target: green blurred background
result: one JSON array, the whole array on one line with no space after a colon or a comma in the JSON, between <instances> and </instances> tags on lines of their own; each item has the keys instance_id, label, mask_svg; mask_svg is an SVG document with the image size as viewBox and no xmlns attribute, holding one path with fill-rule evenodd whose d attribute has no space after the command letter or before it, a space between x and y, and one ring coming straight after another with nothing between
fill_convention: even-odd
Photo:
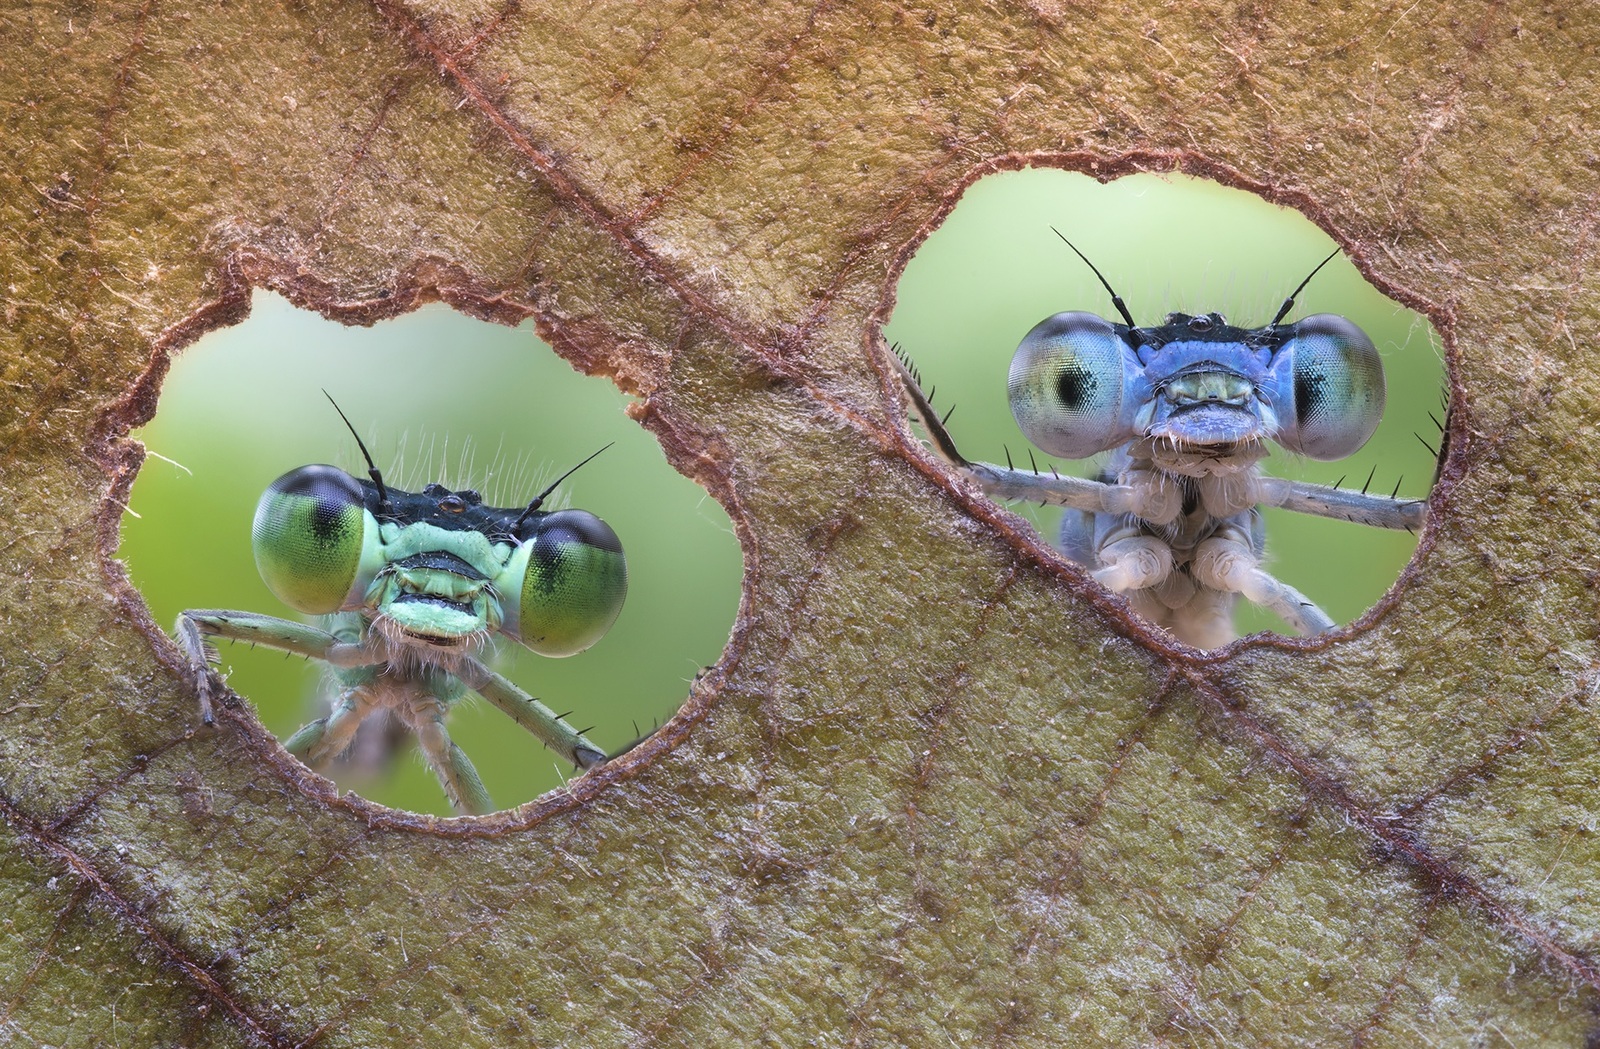
<instances>
[{"instance_id":1,"label":"green blurred background","mask_svg":"<svg viewBox=\"0 0 1600 1049\"><path fill-rule=\"evenodd\" d=\"M260 491L287 469L321 461L362 473L356 445L320 391L334 395L391 483L414 491L430 481L477 489L498 505L522 504L552 478L610 441L613 447L562 485L566 503L594 511L614 527L628 552L631 592L616 626L594 649L566 660L544 659L502 640L498 668L613 750L673 714L696 671L718 659L737 609L741 561L726 515L703 491L668 467L654 439L622 414L627 401L609 382L579 375L524 328L504 329L434 306L369 329L343 327L261 292L246 322L209 335L179 356L163 389L158 418L137 435L151 452L133 490L120 553L158 622L169 625L183 608L209 607L288 615L256 575L248 538ZM1113 314L1104 289L1049 229L1056 226L1096 263L1141 323L1157 323L1169 310L1221 311L1236 323L1263 324L1333 244L1303 217L1239 191L1180 176L1133 176L1103 186L1085 176L1041 169L993 175L976 184L908 266L886 336L912 353L941 405L960 404L950 427L967 456L1004 462L1003 444L1024 461L1027 449L1006 404L1006 374L1016 343L1035 322L1066 308ZM1389 378L1389 409L1374 441L1343 464L1300 463L1278 450L1267 463L1271 471L1331 483L1346 474L1357 486L1376 466L1375 489L1425 495L1434 462L1414 433L1435 442L1443 375L1435 337L1425 321L1374 292L1342 257L1317 274L1290 319L1314 312L1341 312L1365 328L1383 354ZM1392 582L1416 545L1413 536L1269 511L1271 567L1343 622L1358 616ZM474 760L498 805L513 806L559 785L570 770L486 702L475 702L453 715L451 733ZM232 688L254 701L266 726L282 738L319 713L320 669L296 657L223 643L220 654ZM433 776L412 752L380 780L339 779L373 801L421 812L449 813ZM1052 539L1060 512L1019 506ZM1243 630L1282 629L1270 616L1248 609L1241 616Z\"/></svg>"},{"instance_id":2,"label":"green blurred background","mask_svg":"<svg viewBox=\"0 0 1600 1049\"><path fill-rule=\"evenodd\" d=\"M1221 312L1233 323L1254 327L1270 320L1286 297L1336 245L1300 214L1212 182L1178 175L1135 175L1103 185L1086 176L1048 168L991 175L974 185L908 264L885 336L912 356L941 411L957 405L948 427L967 458L1005 463L1005 447L1024 466L1030 447L1010 416L1006 381L1011 357L1024 334L1038 321L1063 310L1085 310L1119 321L1109 297L1091 272L1051 231L1054 226L1093 261L1141 325L1160 323L1168 312ZM1416 497L1427 495L1435 459L1417 436L1436 446L1444 378L1437 338L1427 320L1380 295L1342 255L1323 268L1297 299L1290 321L1315 313L1340 313L1364 328L1382 355L1388 381L1388 408L1374 439L1347 461L1320 463L1291 456L1275 446L1265 468L1272 474L1359 487L1375 468L1371 489ZM1358 617L1391 585L1415 548L1416 536L1271 510L1267 512L1268 567L1343 623ZM1288 630L1277 618L1241 602L1240 630ZM1061 510L1014 505L1054 542ZM1091 474L1094 460L1054 464L1064 473ZM1042 470L1049 458L1034 450Z\"/></svg>"}]
</instances>

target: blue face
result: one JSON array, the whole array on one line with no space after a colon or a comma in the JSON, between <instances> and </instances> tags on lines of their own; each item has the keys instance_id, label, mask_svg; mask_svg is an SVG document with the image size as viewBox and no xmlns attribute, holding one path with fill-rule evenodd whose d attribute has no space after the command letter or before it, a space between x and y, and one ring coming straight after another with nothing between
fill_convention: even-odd
<instances>
[{"instance_id":1,"label":"blue face","mask_svg":"<svg viewBox=\"0 0 1600 1049\"><path fill-rule=\"evenodd\" d=\"M1249 329L1229 325L1220 314L1171 314L1163 325L1147 327L1117 324L1087 312L1063 312L1041 321L1024 337L1012 361L1009 382L1013 415L1026 436L1044 451L1067 458L1084 458L1142 438L1168 443L1177 450L1223 454L1270 439L1290 451L1322 461L1353 454L1370 438L1384 413L1385 387L1381 361L1370 339L1354 323L1333 314L1314 315L1293 323Z\"/></svg>"}]
</instances>

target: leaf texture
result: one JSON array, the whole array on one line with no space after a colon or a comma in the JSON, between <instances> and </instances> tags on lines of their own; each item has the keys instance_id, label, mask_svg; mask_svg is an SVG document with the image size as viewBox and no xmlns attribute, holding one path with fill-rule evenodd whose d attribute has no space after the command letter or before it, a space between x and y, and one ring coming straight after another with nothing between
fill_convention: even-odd
<instances>
[{"instance_id":1,"label":"leaf texture","mask_svg":"<svg viewBox=\"0 0 1600 1049\"><path fill-rule=\"evenodd\" d=\"M1148 4L763 5L414 3L164 4L12 4L0 13L0 116L4 129L0 599L6 637L0 657L0 1031L17 1044L226 1045L1592 1045L1600 1039L1597 868L1595 360L1596 74L1600 20L1560 3ZM348 323L367 324L434 299L503 323L532 317L558 353L639 397L636 418L730 513L746 559L744 602L723 660L693 684L681 714L628 756L518 810L471 822L411 816L341 796L289 758L240 701L203 732L177 655L114 561L121 508L143 452L125 433L151 416L168 360L207 329L241 319L256 286ZM1430 315L1447 342L1453 380L1449 451L1417 560L1381 604L1345 632L1308 642L1261 636L1214 654L1182 648L1068 566L1019 520L949 474L913 440L878 336L899 267L975 177L1023 165L1203 174L1300 209L1332 234L1382 290Z\"/></svg>"}]
</instances>

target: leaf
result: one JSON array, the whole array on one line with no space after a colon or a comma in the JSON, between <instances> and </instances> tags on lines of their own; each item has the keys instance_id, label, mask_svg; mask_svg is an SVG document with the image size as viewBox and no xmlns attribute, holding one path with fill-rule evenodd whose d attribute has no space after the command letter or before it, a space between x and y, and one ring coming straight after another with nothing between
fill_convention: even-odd
<instances>
[{"instance_id":1,"label":"leaf","mask_svg":"<svg viewBox=\"0 0 1600 1049\"><path fill-rule=\"evenodd\" d=\"M993 8L442 5L83 5L5 10L4 330L0 811L5 823L0 1019L12 1041L60 1045L552 1044L1483 1044L1577 1046L1596 1041L1595 623L1594 297L1596 21L1559 6L1064 4ZM208 328L240 319L255 286L354 324L437 300L500 322L533 317L560 354L642 397L637 418L730 512L746 555L745 601L726 654L654 739L563 792L478 823L413 817L331 794L236 705L216 732L200 732L178 657L110 556L140 450L121 436L151 415L168 358ZM1218 654L1192 652L1145 628L1017 522L935 464L910 437L875 328L892 300L892 273L981 172L1030 163L1098 174L1182 169L1294 205L1336 236L1380 288L1435 318L1455 368L1450 452L1418 558L1389 597L1345 634L1311 643L1261 637Z\"/></svg>"}]
</instances>

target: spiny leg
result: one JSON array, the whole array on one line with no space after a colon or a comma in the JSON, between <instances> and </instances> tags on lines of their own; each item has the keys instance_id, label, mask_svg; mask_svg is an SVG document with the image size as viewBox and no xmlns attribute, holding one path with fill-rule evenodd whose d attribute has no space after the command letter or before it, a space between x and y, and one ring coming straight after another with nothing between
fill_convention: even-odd
<instances>
[{"instance_id":1,"label":"spiny leg","mask_svg":"<svg viewBox=\"0 0 1600 1049\"><path fill-rule=\"evenodd\" d=\"M1129 513L1157 525L1174 520L1182 510L1181 491L1174 486L1149 483L1123 484L1020 470L986 463L946 459L995 499L1012 499L1102 513ZM1374 527L1415 531L1424 525L1428 516L1426 500L1409 499L1264 476L1256 479L1256 495L1261 505Z\"/></svg>"},{"instance_id":2,"label":"spiny leg","mask_svg":"<svg viewBox=\"0 0 1600 1049\"><path fill-rule=\"evenodd\" d=\"M291 736L285 743L286 749L311 768L320 771L346 750L352 742L362 722L372 710L373 702L366 690L357 688L345 691L336 699L329 715L307 724Z\"/></svg>"},{"instance_id":3,"label":"spiny leg","mask_svg":"<svg viewBox=\"0 0 1600 1049\"><path fill-rule=\"evenodd\" d=\"M1170 545L1155 536L1136 535L1115 540L1102 547L1097 554L1100 565L1092 573L1096 581L1113 592L1142 591L1156 586L1166 579L1173 567L1173 555Z\"/></svg>"},{"instance_id":4,"label":"spiny leg","mask_svg":"<svg viewBox=\"0 0 1600 1049\"><path fill-rule=\"evenodd\" d=\"M1205 540L1197 547L1192 564L1192 572L1201 583L1215 589L1238 594L1281 617L1300 635L1314 635L1334 629L1335 623L1327 614L1293 587L1278 580L1260 567L1258 556L1245 539L1225 533Z\"/></svg>"},{"instance_id":5,"label":"spiny leg","mask_svg":"<svg viewBox=\"0 0 1600 1049\"><path fill-rule=\"evenodd\" d=\"M962 455L918 383L917 378L907 363L896 354L894 360L908 398L911 416L923 427L938 457L980 486L987 494L996 499L1015 499L1100 513L1133 514L1145 520L1160 524L1173 520L1182 510L1181 493L1173 486L1152 485L1132 486L1083 478L1026 471L969 461Z\"/></svg>"},{"instance_id":6,"label":"spiny leg","mask_svg":"<svg viewBox=\"0 0 1600 1049\"><path fill-rule=\"evenodd\" d=\"M412 728L425 759L437 777L446 796L458 813L478 815L494 811L494 805L479 775L467 755L450 738L445 726L446 704L431 696L418 696L413 698L403 711L402 716Z\"/></svg>"},{"instance_id":7,"label":"spiny leg","mask_svg":"<svg viewBox=\"0 0 1600 1049\"><path fill-rule=\"evenodd\" d=\"M213 664L221 658L213 645L205 640L205 635L195 616L206 614L198 611L187 611L179 614L174 629L174 636L189 668L195 686L203 724L210 726L215 723L212 699Z\"/></svg>"},{"instance_id":8,"label":"spiny leg","mask_svg":"<svg viewBox=\"0 0 1600 1049\"><path fill-rule=\"evenodd\" d=\"M257 644L344 666L379 663L382 657L366 651L364 646L349 643L327 630L277 617L242 611L195 609L179 614L178 633L192 629L208 637L218 637Z\"/></svg>"},{"instance_id":9,"label":"spiny leg","mask_svg":"<svg viewBox=\"0 0 1600 1049\"><path fill-rule=\"evenodd\" d=\"M1297 512L1384 528L1415 530L1422 527L1427 517L1427 500L1405 499L1353 490L1270 477L1260 477L1257 482L1257 497L1263 505L1278 507Z\"/></svg>"},{"instance_id":10,"label":"spiny leg","mask_svg":"<svg viewBox=\"0 0 1600 1049\"><path fill-rule=\"evenodd\" d=\"M195 674L204 720L212 724L210 665L217 655L205 638L220 637L263 645L325 661L336 667L353 668L381 664L385 656L320 628L255 613L220 610L191 610L180 614L175 631L178 642ZM442 721L448 704L431 695L412 702L421 708L403 713L453 806L461 812L481 813L493 810L492 802L469 758L449 738ZM373 712L375 701L366 688L349 688L337 698L329 715L305 725L285 742L286 750L319 772L350 747L362 722ZM605 755L572 730L558 723L558 728L582 744L571 749L576 753ZM529 697L527 701L555 723L554 714ZM475 661L471 661L483 675L497 678Z\"/></svg>"},{"instance_id":11,"label":"spiny leg","mask_svg":"<svg viewBox=\"0 0 1600 1049\"><path fill-rule=\"evenodd\" d=\"M1174 485L1154 484L1147 478L1143 484L1119 484L1051 473L1037 473L962 459L950 464L995 499L1013 499L1103 513L1130 513L1152 523L1163 524L1175 519L1182 510L1181 491ZM1415 531L1425 524L1428 510L1426 500L1407 499L1272 477L1257 477L1255 494L1261 505L1374 527Z\"/></svg>"},{"instance_id":12,"label":"spiny leg","mask_svg":"<svg viewBox=\"0 0 1600 1049\"><path fill-rule=\"evenodd\" d=\"M213 693L211 665L219 656L207 639L218 637L261 645L325 661L336 666L349 667L382 663L383 657L361 645L349 643L323 629L275 617L240 611L196 609L180 613L175 626L175 637L193 673L204 724L214 724L212 700Z\"/></svg>"},{"instance_id":13,"label":"spiny leg","mask_svg":"<svg viewBox=\"0 0 1600 1049\"><path fill-rule=\"evenodd\" d=\"M503 676L491 671L476 659L469 657L462 660L456 674L464 684L487 699L558 754L578 768L587 770L604 762L607 757L603 751L565 723L549 708Z\"/></svg>"}]
</instances>

